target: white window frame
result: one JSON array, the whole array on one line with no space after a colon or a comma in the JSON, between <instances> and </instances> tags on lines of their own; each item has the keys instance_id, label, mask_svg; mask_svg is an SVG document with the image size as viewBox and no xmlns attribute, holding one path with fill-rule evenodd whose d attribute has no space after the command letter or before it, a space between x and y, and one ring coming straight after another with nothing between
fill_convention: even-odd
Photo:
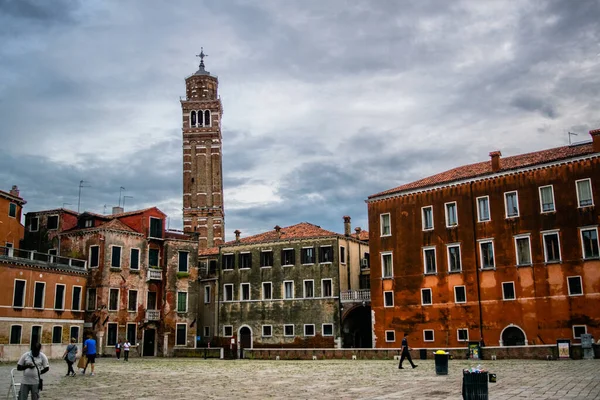
<instances>
[{"instance_id":1,"label":"white window frame","mask_svg":"<svg viewBox=\"0 0 600 400\"><path fill-rule=\"evenodd\" d=\"M48 221L50 217L56 217L57 221L56 228L47 228L48 231L54 231L59 229L60 223L60 218L58 214L54 214L50 215L47 215L46 220L47 221ZM48 225L47 223L46 225Z\"/></svg>"},{"instance_id":2,"label":"white window frame","mask_svg":"<svg viewBox=\"0 0 600 400\"><path fill-rule=\"evenodd\" d=\"M293 324L284 324L283 327L283 336L286 337L294 337L295 335L295 325ZM292 329L292 334L286 334L286 327L291 327Z\"/></svg>"},{"instance_id":3,"label":"white window frame","mask_svg":"<svg viewBox=\"0 0 600 400\"><path fill-rule=\"evenodd\" d=\"M518 191L514 190L515 191L509 191L504 193L505 216L506 219L518 218L520 215L520 209ZM517 212L516 215L510 215L509 217L508 208L508 195L515 193L515 200Z\"/></svg>"},{"instance_id":4,"label":"white window frame","mask_svg":"<svg viewBox=\"0 0 600 400\"><path fill-rule=\"evenodd\" d=\"M110 311L119 311L120 299L120 288L109 288L108 298L107 304L107 310ZM117 292L117 308L115 309L111 309L111 291L113 291L116 290Z\"/></svg>"},{"instance_id":5,"label":"white window frame","mask_svg":"<svg viewBox=\"0 0 600 400\"><path fill-rule=\"evenodd\" d=\"M251 291L251 287L250 283L246 282L242 282L244 283L240 283L239 296L239 301L244 301L242 302L250 301L252 300ZM244 289L244 287L248 287L248 299L243 299Z\"/></svg>"},{"instance_id":6,"label":"white window frame","mask_svg":"<svg viewBox=\"0 0 600 400\"><path fill-rule=\"evenodd\" d=\"M380 214L380 237L388 237L392 235L391 232L391 214L389 213L384 213ZM387 220L388 224L387 226L389 230L389 233L384 233L384 227L386 226L384 222L384 217L386 217L387 215Z\"/></svg>"},{"instance_id":7,"label":"white window frame","mask_svg":"<svg viewBox=\"0 0 600 400\"><path fill-rule=\"evenodd\" d=\"M176 323L175 336L175 342L174 346L178 347L182 347L187 346L188 338L188 328L187 323ZM181 326L179 325L183 325L185 329L185 333L184 337L185 339L185 343L183 344L178 344L178 326Z\"/></svg>"},{"instance_id":8,"label":"white window frame","mask_svg":"<svg viewBox=\"0 0 600 400\"><path fill-rule=\"evenodd\" d=\"M529 266L533 265L532 251L531 246L531 239L530 234L523 234L521 235L516 235L515 234L514 239L515 259L517 267L522 266ZM529 248L529 263L520 264L519 261L519 257L518 246L517 241L520 239L526 239L528 240Z\"/></svg>"},{"instance_id":9,"label":"white window frame","mask_svg":"<svg viewBox=\"0 0 600 400\"><path fill-rule=\"evenodd\" d=\"M65 302L66 296L66 284L61 284L57 283L56 285L55 283L55 294L54 298L53 309L56 310L64 311L65 310L65 306L66 300ZM62 299L62 308L56 308L55 305L56 307L57 292L58 286L62 286L64 287Z\"/></svg>"},{"instance_id":10,"label":"white window frame","mask_svg":"<svg viewBox=\"0 0 600 400\"><path fill-rule=\"evenodd\" d=\"M271 325L262 325L261 328L262 328L261 331L262 337L272 337L273 335L273 326ZM270 334L265 334L265 328L267 328L267 326L270 330Z\"/></svg>"},{"instance_id":11,"label":"white window frame","mask_svg":"<svg viewBox=\"0 0 600 400\"><path fill-rule=\"evenodd\" d=\"M224 264L226 264L223 260L223 265L222 270L225 271L233 271L235 268L236 261L235 258L235 254L233 253L225 253L222 255L224 260L226 256L228 260L229 259L233 259L233 266L232 264L231 268L225 268L226 265Z\"/></svg>"},{"instance_id":12,"label":"white window frame","mask_svg":"<svg viewBox=\"0 0 600 400\"><path fill-rule=\"evenodd\" d=\"M584 294L584 290L582 277L578 275L574 276L567 276L567 284L568 292L570 297L583 296ZM569 280L571 278L579 278L580 285L581 289L581 293L571 293L571 288Z\"/></svg>"},{"instance_id":13,"label":"white window frame","mask_svg":"<svg viewBox=\"0 0 600 400\"><path fill-rule=\"evenodd\" d=\"M502 295L503 301L516 301L517 298L516 293L516 289L514 281L507 281L501 283L502 287ZM511 284L512 286L514 297L515 298L507 298L506 295L504 285L506 284Z\"/></svg>"},{"instance_id":14,"label":"white window frame","mask_svg":"<svg viewBox=\"0 0 600 400\"><path fill-rule=\"evenodd\" d=\"M347 254L346 253L346 247L344 246L340 246L340 264L341 264L345 265L346 263Z\"/></svg>"},{"instance_id":15,"label":"white window frame","mask_svg":"<svg viewBox=\"0 0 600 400\"><path fill-rule=\"evenodd\" d=\"M306 279L308 280L303 280L303 298L314 298L316 297L314 281L313 279ZM307 297L306 288L306 283L309 282L312 284L312 297Z\"/></svg>"},{"instance_id":16,"label":"white window frame","mask_svg":"<svg viewBox=\"0 0 600 400\"><path fill-rule=\"evenodd\" d=\"M543 185L545 186L541 186L538 188L540 207L540 213L543 214L551 213L556 212L556 206L553 185ZM543 207L542 189L547 189L545 188L550 188L551 195L552 199L552 210L545 211Z\"/></svg>"},{"instance_id":17,"label":"white window frame","mask_svg":"<svg viewBox=\"0 0 600 400\"><path fill-rule=\"evenodd\" d=\"M204 304L210 304L211 300L211 286L209 285L205 285L204 288Z\"/></svg>"},{"instance_id":18,"label":"white window frame","mask_svg":"<svg viewBox=\"0 0 600 400\"><path fill-rule=\"evenodd\" d=\"M88 249L89 253L88 260L88 264L89 268L99 268L100 264L100 246L98 245L90 245ZM92 248L98 248L98 265L96 266L92 266L92 262L91 264L92 258ZM111 264L112 262L112 256L111 258Z\"/></svg>"},{"instance_id":19,"label":"white window frame","mask_svg":"<svg viewBox=\"0 0 600 400\"><path fill-rule=\"evenodd\" d=\"M234 301L234 285L232 284L224 284L223 287L223 296L224 302L230 302ZM227 288L230 287L231 289L231 298L227 299L226 297L227 295Z\"/></svg>"},{"instance_id":20,"label":"white window frame","mask_svg":"<svg viewBox=\"0 0 600 400\"><path fill-rule=\"evenodd\" d=\"M421 305L426 306L428 306L433 305L432 288L422 288L421 291ZM424 295L423 295L425 291L429 291L431 303L424 303Z\"/></svg>"},{"instance_id":21,"label":"white window frame","mask_svg":"<svg viewBox=\"0 0 600 400\"><path fill-rule=\"evenodd\" d=\"M582 253L582 259L587 260L593 260L598 259L598 256L596 256L586 257L585 250L585 248L583 236L583 232L592 230L596 232L596 238L597 244L599 248L599 256L600 254L600 238L598 235L598 227L596 226L589 226L587 227L583 227L579 228L580 234L580 238Z\"/></svg>"},{"instance_id":22,"label":"white window frame","mask_svg":"<svg viewBox=\"0 0 600 400\"><path fill-rule=\"evenodd\" d=\"M261 299L264 300L273 300L273 285L271 281L266 281L268 282L262 282L261 287ZM270 287L270 297L268 298L265 297L265 285L267 285L267 283Z\"/></svg>"},{"instance_id":23,"label":"white window frame","mask_svg":"<svg viewBox=\"0 0 600 400\"><path fill-rule=\"evenodd\" d=\"M332 323L323 323L322 326L322 336L325 337L330 337L334 336L334 324ZM326 334L325 332L325 328L326 326L330 326L331 328L331 334Z\"/></svg>"},{"instance_id":24,"label":"white window frame","mask_svg":"<svg viewBox=\"0 0 600 400\"><path fill-rule=\"evenodd\" d=\"M226 337L233 337L233 326L231 325L224 325L223 328L223 336ZM227 334L227 331L228 327L231 331L231 334Z\"/></svg>"},{"instance_id":25,"label":"white window frame","mask_svg":"<svg viewBox=\"0 0 600 400\"><path fill-rule=\"evenodd\" d=\"M562 257L561 244L559 230L552 230L550 231L545 231L541 232L542 236L542 244L544 253L544 257L545 263L561 263L562 261ZM549 260L548 257L548 253L545 238L545 236L556 235L558 244L558 260Z\"/></svg>"},{"instance_id":26,"label":"white window frame","mask_svg":"<svg viewBox=\"0 0 600 400\"><path fill-rule=\"evenodd\" d=\"M300 261L301 265L313 265L317 263L318 263L318 261L315 247L313 246L308 246L306 247L302 247L300 250ZM312 253L313 262L307 263L303 263L303 251L308 249L312 249Z\"/></svg>"},{"instance_id":27,"label":"white window frame","mask_svg":"<svg viewBox=\"0 0 600 400\"><path fill-rule=\"evenodd\" d=\"M451 273L458 273L463 271L462 264L462 253L461 244L459 243L452 243L446 245L447 254L448 272ZM450 248L456 248L454 247L458 247L459 257L458 256L459 269L457 270L451 270Z\"/></svg>"},{"instance_id":28,"label":"white window frame","mask_svg":"<svg viewBox=\"0 0 600 400\"><path fill-rule=\"evenodd\" d=\"M188 312L189 300L189 296L187 291L178 290L176 293L176 306L175 304L176 312L179 313L186 313ZM179 294L181 293L185 293L185 307L184 311L180 311L179 308Z\"/></svg>"},{"instance_id":29,"label":"white window frame","mask_svg":"<svg viewBox=\"0 0 600 400\"><path fill-rule=\"evenodd\" d=\"M125 336L126 340L127 340L131 339L127 337L127 336L129 332L129 326L131 325L135 326L135 335L133 339L133 343L135 344L136 343L138 326L137 323L126 323L126 327Z\"/></svg>"},{"instance_id":30,"label":"white window frame","mask_svg":"<svg viewBox=\"0 0 600 400\"><path fill-rule=\"evenodd\" d=\"M430 206L425 206L421 208L422 232L423 231L429 231L434 230L435 224L434 225L433 205L428 205ZM425 218L425 210L429 210L431 214L431 227L426 227L425 224L426 219Z\"/></svg>"},{"instance_id":31,"label":"white window frame","mask_svg":"<svg viewBox=\"0 0 600 400\"><path fill-rule=\"evenodd\" d=\"M9 343L7 344L13 344L11 343L12 339L12 327L15 326L19 326L21 329L20 333L19 342L18 344L22 344L23 336L23 325L19 324L11 324L9 327Z\"/></svg>"},{"instance_id":32,"label":"white window frame","mask_svg":"<svg viewBox=\"0 0 600 400\"><path fill-rule=\"evenodd\" d=\"M127 310L128 312L133 313L137 312L139 305L138 301L139 297L139 291L136 289L128 289L127 298ZM130 310L129 307L129 301L131 293L132 292L136 292L136 305L135 310Z\"/></svg>"},{"instance_id":33,"label":"white window frame","mask_svg":"<svg viewBox=\"0 0 600 400\"><path fill-rule=\"evenodd\" d=\"M46 282L42 281L34 281L33 294L33 301L32 308L36 310L43 310L45 307L45 300ZM36 290L35 290L38 283L39 283L43 285L42 296L42 307L35 307L35 296Z\"/></svg>"},{"instance_id":34,"label":"white window frame","mask_svg":"<svg viewBox=\"0 0 600 400\"><path fill-rule=\"evenodd\" d=\"M333 247L332 245L324 245L319 247L319 252L318 257L319 255L319 260L317 260L318 263L322 265L323 264L332 264L335 256L334 254ZM332 257L331 261L320 261L321 256L322 252L322 248L323 250L325 248L330 248L331 250L331 257Z\"/></svg>"},{"instance_id":35,"label":"white window frame","mask_svg":"<svg viewBox=\"0 0 600 400\"><path fill-rule=\"evenodd\" d=\"M52 328L51 333L52 331L51 344L62 344L63 328L63 326L61 325L53 325ZM54 329L58 327L61 331L60 336L60 341L58 342L54 342ZM69 341L70 343L70 340Z\"/></svg>"},{"instance_id":36,"label":"white window frame","mask_svg":"<svg viewBox=\"0 0 600 400\"><path fill-rule=\"evenodd\" d=\"M491 213L489 197L488 195L485 196L481 196L476 198L477 218L477 219L479 223L492 221L491 220ZM488 219L482 219L482 217L480 211L480 200L483 200L481 199L486 199Z\"/></svg>"},{"instance_id":37,"label":"white window frame","mask_svg":"<svg viewBox=\"0 0 600 400\"><path fill-rule=\"evenodd\" d=\"M13 287L12 306L14 308L25 308L26 304L25 302L26 300L27 284L27 280L21 279L14 279ZM22 306L19 307L15 306L15 302L16 284L17 281L21 281L24 282L23 292L22 297Z\"/></svg>"},{"instance_id":38,"label":"white window frame","mask_svg":"<svg viewBox=\"0 0 600 400\"><path fill-rule=\"evenodd\" d=\"M88 288L90 287L86 288L86 311L95 311L97 308L97 288ZM95 292L94 301L94 308L90 308L89 300L90 296L90 294L89 294L91 290L94 290Z\"/></svg>"},{"instance_id":39,"label":"white window frame","mask_svg":"<svg viewBox=\"0 0 600 400\"><path fill-rule=\"evenodd\" d=\"M292 250L292 253L294 257L294 263L296 262L295 251L295 249L293 248L283 248L281 253ZM284 264L282 263L281 267L291 267L295 265L296 264ZM300 259L301 257L301 251L300 253Z\"/></svg>"},{"instance_id":40,"label":"white window frame","mask_svg":"<svg viewBox=\"0 0 600 400\"><path fill-rule=\"evenodd\" d=\"M426 342L434 342L435 340L435 331L432 329L423 329L423 341ZM429 339L431 340L426 339L426 332L431 332L432 338L433 339Z\"/></svg>"},{"instance_id":41,"label":"white window frame","mask_svg":"<svg viewBox=\"0 0 600 400\"><path fill-rule=\"evenodd\" d=\"M581 339L581 337L576 337L575 330L576 327L579 328L583 327L585 331L586 332L582 334L587 334L587 325L572 325L573 340L574 339L582 340Z\"/></svg>"},{"instance_id":42,"label":"white window frame","mask_svg":"<svg viewBox=\"0 0 600 400\"><path fill-rule=\"evenodd\" d=\"M496 268L496 260L495 255L494 240L492 239L479 239L478 242L479 251L480 267L481 270L495 270ZM484 264L484 255L482 247L483 244L491 244L492 255L493 259L493 265L490 267L485 267Z\"/></svg>"},{"instance_id":43,"label":"white window frame","mask_svg":"<svg viewBox=\"0 0 600 400\"><path fill-rule=\"evenodd\" d=\"M262 265L263 263L263 256L262 258L263 253L271 253L271 263L274 264L274 257L273 250L271 249L267 249L265 250L261 250L261 256L259 260L259 261L261 265L260 267L263 268L271 268L274 266L272 265L268 266Z\"/></svg>"},{"instance_id":44,"label":"white window frame","mask_svg":"<svg viewBox=\"0 0 600 400\"><path fill-rule=\"evenodd\" d=\"M458 328L457 331L457 341L460 342L468 342L469 340L469 329L467 328ZM466 338L464 339L460 339L460 332L462 331L466 332Z\"/></svg>"},{"instance_id":45,"label":"white window frame","mask_svg":"<svg viewBox=\"0 0 600 400\"><path fill-rule=\"evenodd\" d=\"M204 326L203 329L203 333L205 338L207 338L211 336L210 333L210 326Z\"/></svg>"},{"instance_id":46,"label":"white window frame","mask_svg":"<svg viewBox=\"0 0 600 400\"><path fill-rule=\"evenodd\" d=\"M82 299L83 293L83 288L82 286L74 285L72 287L71 299L72 297L72 311L81 312L79 311L84 311L81 306ZM77 309L74 308L74 302L75 288L79 288L80 289L80 293L79 304L77 305Z\"/></svg>"},{"instance_id":47,"label":"white window frame","mask_svg":"<svg viewBox=\"0 0 600 400\"><path fill-rule=\"evenodd\" d=\"M437 274L437 255L436 246L428 246L422 248L423 268L424 274L427 275L433 275ZM432 250L433 250L434 256L434 263L435 268L434 272L428 272L427 269L427 261L426 252Z\"/></svg>"},{"instance_id":48,"label":"white window frame","mask_svg":"<svg viewBox=\"0 0 600 400\"><path fill-rule=\"evenodd\" d=\"M384 304L384 308L393 308L394 306L394 292L392 291L384 291L383 294ZM386 296L387 292L391 294L391 306L390 304L386 304L387 301Z\"/></svg>"},{"instance_id":49,"label":"white window frame","mask_svg":"<svg viewBox=\"0 0 600 400\"><path fill-rule=\"evenodd\" d=\"M578 208L593 207L594 205L594 201L593 190L591 180L591 178L586 178L584 179L576 180L575 185L576 183L576 190L577 198ZM582 206L581 203L579 189L579 182L585 182L583 181L587 181L589 185L591 197L591 204Z\"/></svg>"},{"instance_id":50,"label":"white window frame","mask_svg":"<svg viewBox=\"0 0 600 400\"><path fill-rule=\"evenodd\" d=\"M382 279L393 279L394 274L393 267L393 253L391 252L382 252L380 253L381 259L381 263ZM389 256L390 260L391 273L389 276L385 274L385 262L384 260L386 256Z\"/></svg>"},{"instance_id":51,"label":"white window frame","mask_svg":"<svg viewBox=\"0 0 600 400\"><path fill-rule=\"evenodd\" d=\"M138 271L140 270L141 256L141 249L139 248L131 248L130 251L130 260L129 266L130 270ZM138 254L138 259L137 268L133 268L132 265L132 254L134 250L137 250Z\"/></svg>"},{"instance_id":52,"label":"white window frame","mask_svg":"<svg viewBox=\"0 0 600 400\"><path fill-rule=\"evenodd\" d=\"M321 297L325 298L329 298L333 297L333 280L330 278L326 278L321 280ZM330 283L329 285L331 289L331 295L327 296L325 294L325 281L329 281Z\"/></svg>"},{"instance_id":53,"label":"white window frame","mask_svg":"<svg viewBox=\"0 0 600 400\"><path fill-rule=\"evenodd\" d=\"M112 245L110 247L111 251L110 264L110 268L117 269L122 269L123 259L122 261L123 255L122 246ZM111 263L113 263L113 256L114 248L119 248L120 250L119 262L119 266L115 266Z\"/></svg>"},{"instance_id":54,"label":"white window frame","mask_svg":"<svg viewBox=\"0 0 600 400\"><path fill-rule=\"evenodd\" d=\"M316 328L314 324L304 324L303 327L304 327L303 331L304 335L304 337L312 337L316 336ZM313 328L313 334L311 335L307 335L306 329L308 326L312 326Z\"/></svg>"},{"instance_id":55,"label":"white window frame","mask_svg":"<svg viewBox=\"0 0 600 400\"><path fill-rule=\"evenodd\" d=\"M457 304L466 304L467 302L467 295L466 286L464 285L457 285L455 286L454 287L454 302ZM465 299L464 301L460 301L460 303L457 299L457 288L459 288L461 287L464 289Z\"/></svg>"},{"instance_id":56,"label":"white window frame","mask_svg":"<svg viewBox=\"0 0 600 400\"><path fill-rule=\"evenodd\" d=\"M39 230L39 216L34 216L36 217L31 217L30 221L29 222L29 226L30 232L38 232ZM31 222L34 218L35 219L37 220L36 229L32 229L32 225Z\"/></svg>"},{"instance_id":57,"label":"white window frame","mask_svg":"<svg viewBox=\"0 0 600 400\"><path fill-rule=\"evenodd\" d=\"M444 207L445 211L445 216L446 228L454 228L458 226L459 225L458 216L457 201L452 201L454 202L449 202L445 203ZM450 205L454 205L454 216L456 221L454 225L450 225L449 220L449 212L448 214L449 209L448 206Z\"/></svg>"},{"instance_id":58,"label":"white window frame","mask_svg":"<svg viewBox=\"0 0 600 400\"><path fill-rule=\"evenodd\" d=\"M178 259L177 260L177 272L180 273L189 273L190 271L190 253L189 251L179 250L177 252ZM184 271L180 270L180 257L181 253L185 253L186 255L186 270Z\"/></svg>"},{"instance_id":59,"label":"white window frame","mask_svg":"<svg viewBox=\"0 0 600 400\"><path fill-rule=\"evenodd\" d=\"M395 331L393 330L386 330L385 333L385 341L388 343L392 343L396 342L395 333ZM392 336L392 340L389 340L388 335L389 334L393 335Z\"/></svg>"},{"instance_id":60,"label":"white window frame","mask_svg":"<svg viewBox=\"0 0 600 400\"><path fill-rule=\"evenodd\" d=\"M250 251L240 251L238 257L238 264L239 262L238 269L241 270L250 270L252 267L252 255ZM249 255L250 259L250 267L242 267L242 261L241 263L242 257L247 257L244 255Z\"/></svg>"},{"instance_id":61,"label":"white window frame","mask_svg":"<svg viewBox=\"0 0 600 400\"><path fill-rule=\"evenodd\" d=\"M16 219L16 218L18 214L18 207L17 203L11 202L9 202L8 213L8 217L11 218ZM14 206L14 210L15 210L14 214L16 215L12 216L10 211L13 204Z\"/></svg>"},{"instance_id":62,"label":"white window frame","mask_svg":"<svg viewBox=\"0 0 600 400\"><path fill-rule=\"evenodd\" d=\"M282 282L282 298L285 300L291 300L295 298L295 288L294 281L292 280L286 280ZM286 294L286 283L291 283L291 287L292 297L287 297Z\"/></svg>"}]
</instances>

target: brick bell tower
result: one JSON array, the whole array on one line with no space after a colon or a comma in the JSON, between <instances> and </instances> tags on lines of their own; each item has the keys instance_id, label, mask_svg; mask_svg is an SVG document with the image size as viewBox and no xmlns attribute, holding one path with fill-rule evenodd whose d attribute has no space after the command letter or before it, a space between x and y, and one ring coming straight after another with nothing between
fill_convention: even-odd
<instances>
[{"instance_id":1,"label":"brick bell tower","mask_svg":"<svg viewBox=\"0 0 600 400\"><path fill-rule=\"evenodd\" d=\"M202 50L198 56L201 60L198 71L186 78L186 99L181 101L182 110L183 154L183 222L184 232L196 232L199 237L199 245L201 249L218 246L224 242L224 225L221 128L222 106L218 93L218 78L205 70L204 59L207 55Z\"/></svg>"}]
</instances>

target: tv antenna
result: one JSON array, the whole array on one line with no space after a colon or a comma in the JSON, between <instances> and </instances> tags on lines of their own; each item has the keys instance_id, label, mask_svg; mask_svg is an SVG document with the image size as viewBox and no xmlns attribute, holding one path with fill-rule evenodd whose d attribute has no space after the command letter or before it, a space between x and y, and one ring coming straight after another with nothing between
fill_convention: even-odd
<instances>
[{"instance_id":1,"label":"tv antenna","mask_svg":"<svg viewBox=\"0 0 600 400\"><path fill-rule=\"evenodd\" d=\"M572 143L571 141L571 137L572 135L576 136L578 135L577 133L569 132L568 133L569 145L573 144Z\"/></svg>"},{"instance_id":2,"label":"tv antenna","mask_svg":"<svg viewBox=\"0 0 600 400\"><path fill-rule=\"evenodd\" d=\"M126 190L125 188L121 186L120 188L119 195L119 202L118 204L120 208L121 206L121 197L122 191Z\"/></svg>"},{"instance_id":3,"label":"tv antenna","mask_svg":"<svg viewBox=\"0 0 600 400\"><path fill-rule=\"evenodd\" d=\"M125 211L125 200L128 198L133 199L133 196L130 196L127 195L123 196L123 203L122 208L123 206L123 211Z\"/></svg>"},{"instance_id":4,"label":"tv antenna","mask_svg":"<svg viewBox=\"0 0 600 400\"><path fill-rule=\"evenodd\" d=\"M73 205L70 203L63 203L62 206L63 210L64 209L66 205Z\"/></svg>"},{"instance_id":5,"label":"tv antenna","mask_svg":"<svg viewBox=\"0 0 600 400\"><path fill-rule=\"evenodd\" d=\"M78 207L77 211L79 214L80 210L81 195L81 191L83 187L90 187L92 186L87 183L90 183L84 180L81 180L79 184L79 190L78 203Z\"/></svg>"}]
</instances>

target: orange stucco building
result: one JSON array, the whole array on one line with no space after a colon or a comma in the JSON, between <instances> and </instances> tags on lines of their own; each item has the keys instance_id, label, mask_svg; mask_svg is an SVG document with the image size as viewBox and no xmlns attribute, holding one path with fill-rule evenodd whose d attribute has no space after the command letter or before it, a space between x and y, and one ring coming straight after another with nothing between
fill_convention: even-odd
<instances>
[{"instance_id":1,"label":"orange stucco building","mask_svg":"<svg viewBox=\"0 0 600 400\"><path fill-rule=\"evenodd\" d=\"M600 219L596 204L600 199L600 130L590 131L592 142L579 144L503 158L499 152L491 152L489 161L463 166L371 196L368 201L371 260L371 290L376 348L398 348L403 332L409 332L412 347L463 347L470 341L481 342L488 346L502 346L555 344L557 339L570 339L576 343L584 332L600 337L600 261L598 249L598 226Z\"/></svg>"},{"instance_id":2,"label":"orange stucco building","mask_svg":"<svg viewBox=\"0 0 600 400\"><path fill-rule=\"evenodd\" d=\"M21 239L23 238L24 230L23 224L21 223L22 209L26 201L22 199L17 186L12 186L11 190L7 192L0 190L0 246L4 246L8 248L19 248Z\"/></svg>"}]
</instances>

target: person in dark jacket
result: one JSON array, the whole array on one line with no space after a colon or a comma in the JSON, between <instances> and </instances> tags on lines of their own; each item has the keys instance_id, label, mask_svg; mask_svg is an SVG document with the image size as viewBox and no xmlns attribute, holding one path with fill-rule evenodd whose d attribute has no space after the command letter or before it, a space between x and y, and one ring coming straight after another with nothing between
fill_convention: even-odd
<instances>
[{"instance_id":1,"label":"person in dark jacket","mask_svg":"<svg viewBox=\"0 0 600 400\"><path fill-rule=\"evenodd\" d=\"M408 345L407 336L408 338L408 333L404 333L404 336L402 340L401 356L398 368L400 369L404 369L402 366L404 359L408 359L413 369L417 367L419 365L415 365L412 360L409 350L411 349Z\"/></svg>"}]
</instances>

